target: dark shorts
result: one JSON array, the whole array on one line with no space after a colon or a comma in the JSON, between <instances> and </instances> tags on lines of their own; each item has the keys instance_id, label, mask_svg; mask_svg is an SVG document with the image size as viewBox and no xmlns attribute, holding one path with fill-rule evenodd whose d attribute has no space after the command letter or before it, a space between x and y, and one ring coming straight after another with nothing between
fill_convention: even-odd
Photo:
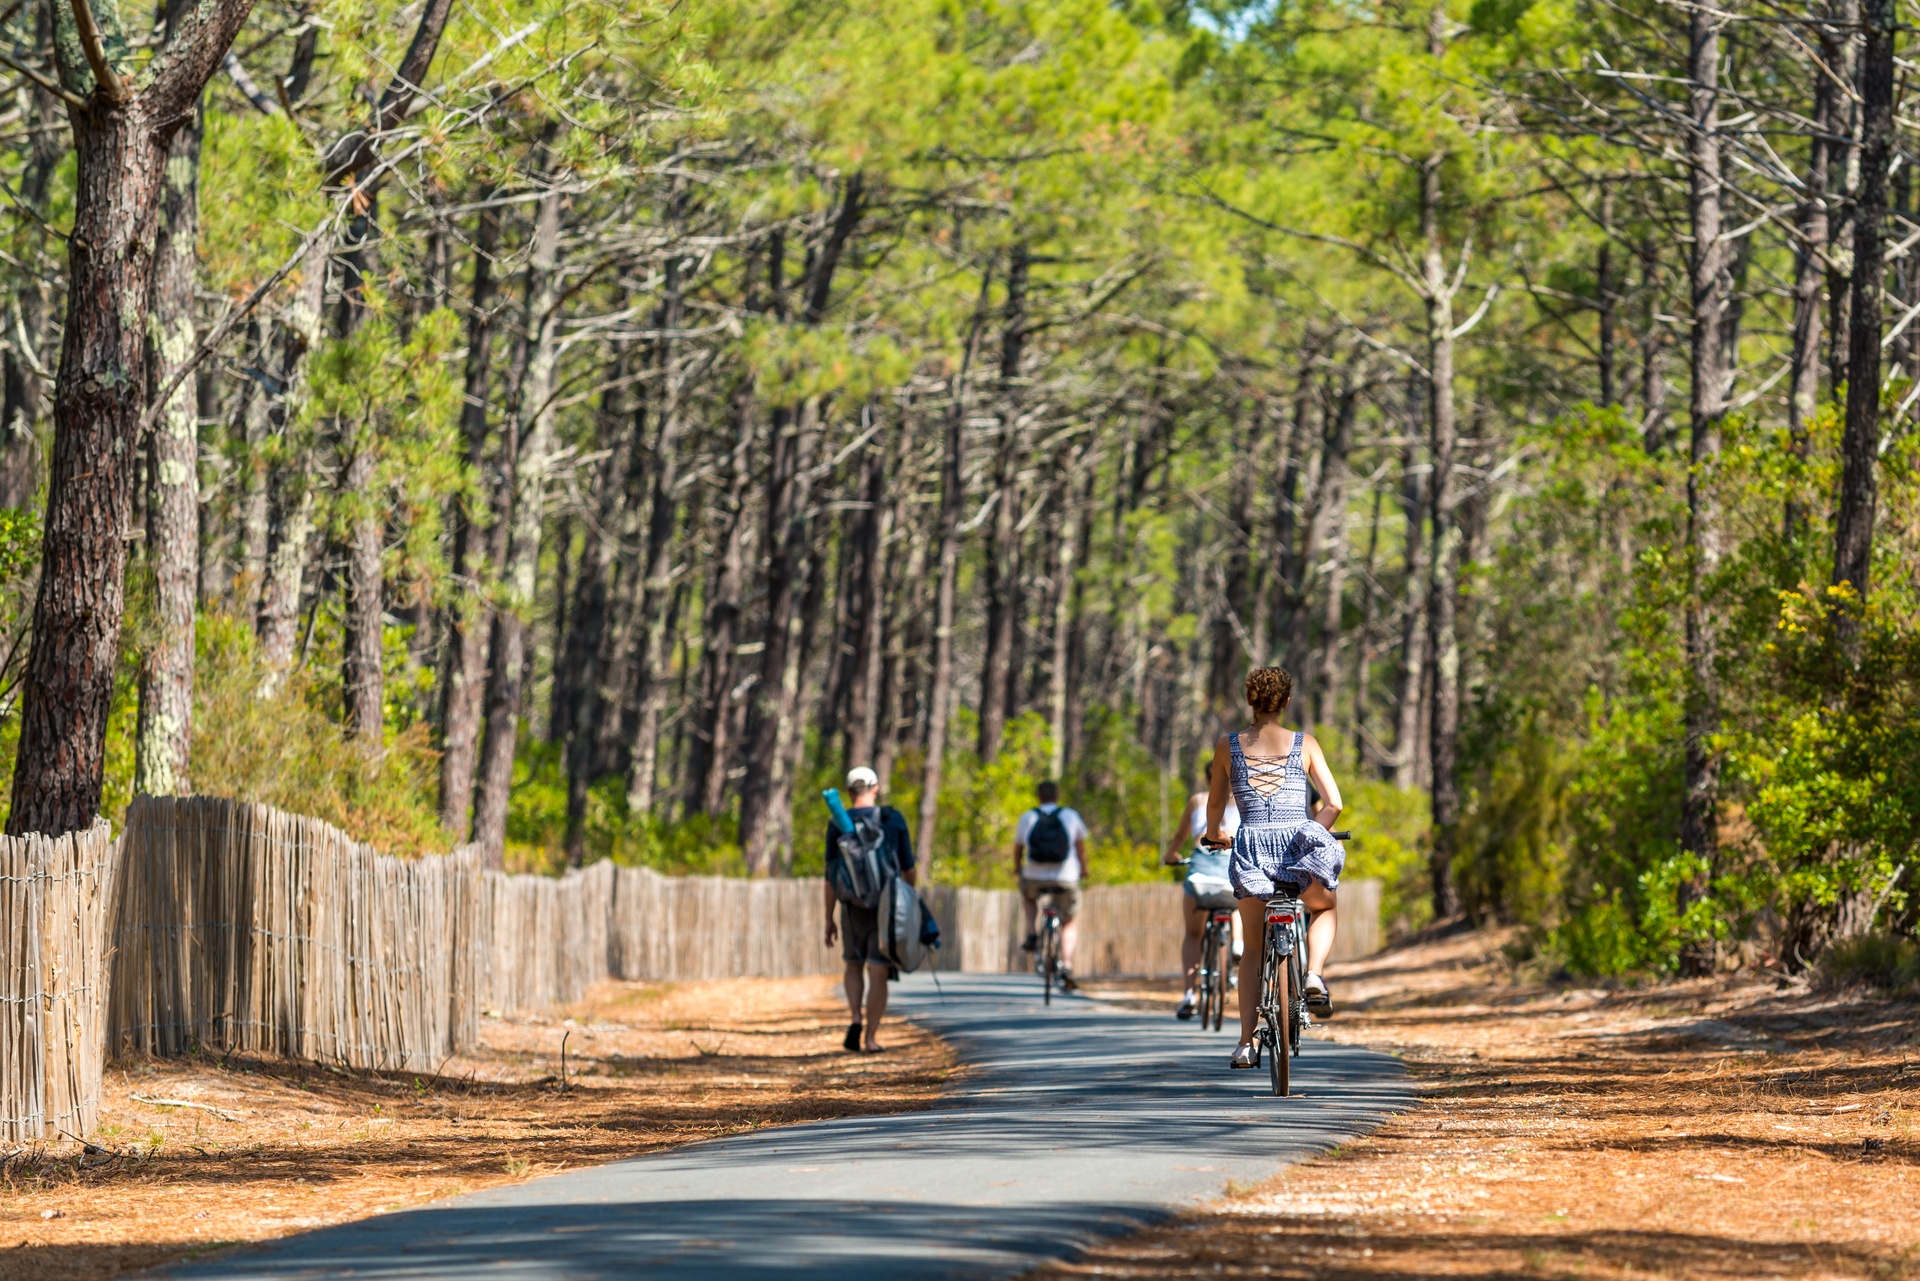
<instances>
[{"instance_id":1,"label":"dark shorts","mask_svg":"<svg viewBox=\"0 0 1920 1281\"><path fill-rule=\"evenodd\" d=\"M867 909L854 904L843 902L839 905L841 942L843 960L850 965L864 964L887 967L888 962L879 949L877 909Z\"/></svg>"}]
</instances>

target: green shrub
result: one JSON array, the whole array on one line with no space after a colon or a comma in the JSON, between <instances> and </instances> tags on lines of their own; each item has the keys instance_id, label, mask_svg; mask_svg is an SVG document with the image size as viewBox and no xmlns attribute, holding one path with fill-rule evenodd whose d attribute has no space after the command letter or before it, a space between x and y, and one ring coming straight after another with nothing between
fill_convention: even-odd
<instances>
[{"instance_id":1,"label":"green shrub","mask_svg":"<svg viewBox=\"0 0 1920 1281\"><path fill-rule=\"evenodd\" d=\"M1822 979L1837 985L1863 984L1894 991L1920 989L1920 940L1900 937L1885 931L1855 936L1836 943L1820 958L1817 968Z\"/></svg>"}]
</instances>

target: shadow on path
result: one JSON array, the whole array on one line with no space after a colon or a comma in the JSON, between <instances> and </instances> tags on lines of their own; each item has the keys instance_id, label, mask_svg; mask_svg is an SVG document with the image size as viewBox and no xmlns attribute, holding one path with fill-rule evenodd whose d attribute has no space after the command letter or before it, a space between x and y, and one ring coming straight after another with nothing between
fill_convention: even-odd
<instances>
[{"instance_id":1,"label":"shadow on path","mask_svg":"<svg viewBox=\"0 0 1920 1281\"><path fill-rule=\"evenodd\" d=\"M1397 1060L1328 1042L1311 1042L1296 1067L1297 1094L1282 1100L1268 1094L1266 1072L1227 1072L1233 1036L1077 999L1043 1007L1032 979L945 975L942 991L920 976L900 984L900 1009L952 1043L969 1070L948 1106L936 1111L853 1118L768 1130L502 1188L294 1238L172 1271L181 1278L752 1277L763 1275L990 1278L1011 1275L1146 1225L1367 1130L1410 1102L1414 1093Z\"/></svg>"}]
</instances>

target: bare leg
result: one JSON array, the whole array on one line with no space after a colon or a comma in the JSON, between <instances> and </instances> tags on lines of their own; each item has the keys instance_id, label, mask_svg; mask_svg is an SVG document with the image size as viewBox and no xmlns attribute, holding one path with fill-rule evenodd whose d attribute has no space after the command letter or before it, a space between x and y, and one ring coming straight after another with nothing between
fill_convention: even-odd
<instances>
[{"instance_id":1,"label":"bare leg","mask_svg":"<svg viewBox=\"0 0 1920 1281\"><path fill-rule=\"evenodd\" d=\"M1182 961L1186 987L1190 996L1196 986L1202 936L1207 918L1207 910L1194 905L1193 900L1183 896L1182 911L1185 934L1182 941Z\"/></svg>"},{"instance_id":2,"label":"bare leg","mask_svg":"<svg viewBox=\"0 0 1920 1281\"><path fill-rule=\"evenodd\" d=\"M1308 933L1308 973L1320 974L1330 955L1337 934L1337 896L1315 881L1302 894L1302 904L1314 914Z\"/></svg>"},{"instance_id":3,"label":"bare leg","mask_svg":"<svg viewBox=\"0 0 1920 1281\"><path fill-rule=\"evenodd\" d=\"M844 984L850 1012L850 1022L857 1023L862 1022L862 1006L864 998L864 967L861 963L855 962L846 965Z\"/></svg>"},{"instance_id":4,"label":"bare leg","mask_svg":"<svg viewBox=\"0 0 1920 1281\"><path fill-rule=\"evenodd\" d=\"M1242 1044L1253 1042L1256 1025L1264 952L1265 899L1251 897L1238 900L1243 930L1244 948L1240 966L1239 1000Z\"/></svg>"},{"instance_id":5,"label":"bare leg","mask_svg":"<svg viewBox=\"0 0 1920 1281\"><path fill-rule=\"evenodd\" d=\"M870 965L865 968L871 971L865 1011L864 1048L870 1052L883 1048L877 1040L877 1034L888 1004L888 967L884 965Z\"/></svg>"},{"instance_id":6,"label":"bare leg","mask_svg":"<svg viewBox=\"0 0 1920 1281\"><path fill-rule=\"evenodd\" d=\"M1073 960L1078 929L1077 919L1064 922L1061 931L1061 964L1070 974L1073 969Z\"/></svg>"},{"instance_id":7,"label":"bare leg","mask_svg":"<svg viewBox=\"0 0 1920 1281\"><path fill-rule=\"evenodd\" d=\"M1026 936L1034 935L1036 928L1036 919L1038 903L1036 898L1030 898L1022 895L1022 909Z\"/></svg>"}]
</instances>

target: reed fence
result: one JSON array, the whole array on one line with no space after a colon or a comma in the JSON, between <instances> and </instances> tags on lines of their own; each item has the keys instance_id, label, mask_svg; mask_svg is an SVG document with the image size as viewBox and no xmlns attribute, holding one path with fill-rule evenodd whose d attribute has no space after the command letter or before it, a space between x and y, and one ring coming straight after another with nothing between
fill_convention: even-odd
<instances>
[{"instance_id":1,"label":"reed fence","mask_svg":"<svg viewBox=\"0 0 1920 1281\"><path fill-rule=\"evenodd\" d=\"M89 1135L97 1124L103 1062L109 926L114 908L116 844L104 819L88 830L51 840L42 836L0 837L0 1141L15 1143Z\"/></svg>"},{"instance_id":2,"label":"reed fence","mask_svg":"<svg viewBox=\"0 0 1920 1281\"><path fill-rule=\"evenodd\" d=\"M822 881L668 877L604 862L552 878L486 871L476 848L412 860L384 856L321 821L221 798L136 798L118 842L105 825L53 841L37 837L0 840L0 1140L86 1134L95 1123L105 1053L262 1052L362 1069L430 1072L478 1042L481 1015L537 1011L577 1000L604 978L653 981L830 974L842 968L838 950L824 944ZM1077 967L1084 976L1179 973L1179 887L1166 883L1086 888ZM936 969L1015 973L1027 967L1020 902L1015 892L937 885L926 893L945 935ZM1340 960L1378 948L1379 883L1352 879L1344 884Z\"/></svg>"}]
</instances>

